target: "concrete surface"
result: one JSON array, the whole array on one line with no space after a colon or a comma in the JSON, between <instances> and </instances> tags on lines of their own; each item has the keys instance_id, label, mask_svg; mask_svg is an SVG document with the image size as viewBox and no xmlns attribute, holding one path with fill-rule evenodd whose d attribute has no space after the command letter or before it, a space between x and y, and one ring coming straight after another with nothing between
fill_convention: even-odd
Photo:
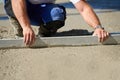
<instances>
[{"instance_id":1,"label":"concrete surface","mask_svg":"<svg viewBox=\"0 0 120 80\"><path fill-rule=\"evenodd\" d=\"M95 46L75 47L54 47L50 48L24 49L0 49L0 80L120 80L120 45L110 45L106 46ZM94 8L101 21L102 24L108 32L120 32L120 16L119 5L120 1L118 0L88 0L89 2ZM59 3L67 7L67 16L66 25L58 31L67 34L72 31L72 34L79 35L79 30L83 29L84 30L93 31L93 29L88 26L83 20L79 14L74 8L71 3L68 2L68 0L58 0L58 4ZM9 23L7 19L5 17L5 20L1 19L1 15L0 17L0 38L9 38L13 36L13 30L8 23ZM110 8L104 8L102 7L102 3L104 3L103 7L104 6L108 7L111 6ZM100 8L94 7L94 5L101 7L103 8ZM93 5L93 2L97 3ZM2 7L0 7L1 11Z\"/></svg>"}]
</instances>

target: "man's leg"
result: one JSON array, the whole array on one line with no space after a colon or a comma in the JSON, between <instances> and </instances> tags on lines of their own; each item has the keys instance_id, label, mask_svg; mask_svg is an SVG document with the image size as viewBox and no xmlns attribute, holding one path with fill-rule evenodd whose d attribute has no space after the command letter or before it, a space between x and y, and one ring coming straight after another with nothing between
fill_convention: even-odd
<instances>
[{"instance_id":1,"label":"man's leg","mask_svg":"<svg viewBox=\"0 0 120 80\"><path fill-rule=\"evenodd\" d=\"M30 3L26 0L28 2L26 2L28 13L29 19L30 17L31 25L33 22L33 26L35 24L40 25L39 32L38 34L41 35L45 36L49 36L54 33L56 33L57 29L58 29L63 26L64 26L64 24L66 17L66 12L64 7L62 6L61 6L54 4L44 4L48 6L42 6L41 4L39 5L35 5ZM11 4L11 0L5 0L5 8L6 12L8 15L11 23L14 27L14 31L16 36L20 36L22 37L23 35L22 30L23 32L22 28L17 20L14 15Z\"/></svg>"},{"instance_id":2,"label":"man's leg","mask_svg":"<svg viewBox=\"0 0 120 80\"><path fill-rule=\"evenodd\" d=\"M58 29L64 26L63 24L65 23L61 21L53 21L49 23L47 23L47 25L40 24L42 25L40 25L38 34L42 36L48 37L56 33Z\"/></svg>"},{"instance_id":3,"label":"man's leg","mask_svg":"<svg viewBox=\"0 0 120 80\"><path fill-rule=\"evenodd\" d=\"M64 24L66 17L66 12L64 7L56 4L49 3L45 4L47 3L39 4L31 4L28 0L27 3L27 9L28 15L30 19L32 25L35 25L40 26L39 30L38 35L43 36L50 36L55 33L57 32L57 30L63 26L64 26Z\"/></svg>"},{"instance_id":4,"label":"man's leg","mask_svg":"<svg viewBox=\"0 0 120 80\"><path fill-rule=\"evenodd\" d=\"M16 38L19 37L23 37L23 30L21 26L17 20L16 18L9 17L10 23L13 27L15 36Z\"/></svg>"},{"instance_id":5,"label":"man's leg","mask_svg":"<svg viewBox=\"0 0 120 80\"><path fill-rule=\"evenodd\" d=\"M18 37L16 36L23 37L23 32L22 34L23 31L21 26L15 16L12 9L11 0L4 0L4 7L6 12L9 17L10 23L13 27L15 36Z\"/></svg>"},{"instance_id":6,"label":"man's leg","mask_svg":"<svg viewBox=\"0 0 120 80\"><path fill-rule=\"evenodd\" d=\"M9 17L10 23L13 27L15 36L18 37L16 36L20 37L23 37L23 30L21 26L16 18L12 9L11 0L4 0L4 7L6 12ZM40 22L40 17L38 16L36 16L35 12L35 8L39 5L33 5L28 2L28 0L26 0L26 5L29 18L30 18L31 24L35 24L36 25L37 24L38 26L38 22ZM40 24L41 23L39 23L39 24Z\"/></svg>"},{"instance_id":7,"label":"man's leg","mask_svg":"<svg viewBox=\"0 0 120 80\"><path fill-rule=\"evenodd\" d=\"M56 33L58 29L64 26L66 17L66 12L64 7L57 4L47 4L42 4L40 9L41 9L42 13L41 11L41 16L43 21L43 25L42 23L39 29L39 34L45 36L51 36L51 35ZM42 7L42 5L43 5L45 6Z\"/></svg>"}]
</instances>

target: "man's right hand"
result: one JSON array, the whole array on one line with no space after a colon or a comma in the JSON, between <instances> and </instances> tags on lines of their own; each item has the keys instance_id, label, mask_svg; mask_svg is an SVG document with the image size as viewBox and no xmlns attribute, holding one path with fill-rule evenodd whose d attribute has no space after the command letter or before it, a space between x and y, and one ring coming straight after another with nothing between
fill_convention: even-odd
<instances>
[{"instance_id":1,"label":"man's right hand","mask_svg":"<svg viewBox=\"0 0 120 80\"><path fill-rule=\"evenodd\" d=\"M29 46L33 44L35 40L35 36L34 32L31 27L30 25L30 21L27 13L26 2L26 0L11 0L12 6L13 11L15 15L23 30L24 42L25 44Z\"/></svg>"},{"instance_id":2,"label":"man's right hand","mask_svg":"<svg viewBox=\"0 0 120 80\"><path fill-rule=\"evenodd\" d=\"M23 33L24 39L24 43L28 46L32 45L35 41L35 34L33 30L31 30L33 29L29 27L25 27L24 29L23 27Z\"/></svg>"}]
</instances>

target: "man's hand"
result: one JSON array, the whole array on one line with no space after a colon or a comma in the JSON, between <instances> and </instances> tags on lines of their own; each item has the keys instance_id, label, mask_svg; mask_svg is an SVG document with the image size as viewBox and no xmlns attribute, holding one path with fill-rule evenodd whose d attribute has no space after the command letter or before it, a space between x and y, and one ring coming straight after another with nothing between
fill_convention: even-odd
<instances>
[{"instance_id":1,"label":"man's hand","mask_svg":"<svg viewBox=\"0 0 120 80\"><path fill-rule=\"evenodd\" d=\"M96 25L100 25L101 24L98 17L92 8L86 1L87 0L80 0L80 1L74 4L76 8L80 13L86 22L93 28L95 28ZM108 38L109 34L109 33L105 31L105 30L101 28L96 28L98 29L95 29L93 36L98 36L98 38L99 42L103 42Z\"/></svg>"},{"instance_id":2,"label":"man's hand","mask_svg":"<svg viewBox=\"0 0 120 80\"><path fill-rule=\"evenodd\" d=\"M97 28L96 30L95 28L95 32L94 30L93 36L98 36L98 40L99 42L103 42L109 37L109 33L103 29L101 28Z\"/></svg>"},{"instance_id":3,"label":"man's hand","mask_svg":"<svg viewBox=\"0 0 120 80\"><path fill-rule=\"evenodd\" d=\"M35 35L30 25L29 17L28 17L26 5L26 0L11 0L12 4L12 8L15 15L23 30L24 42L25 44L29 46L33 44L35 40Z\"/></svg>"},{"instance_id":4,"label":"man's hand","mask_svg":"<svg viewBox=\"0 0 120 80\"><path fill-rule=\"evenodd\" d=\"M33 44L35 41L35 35L33 30L31 29L33 28L27 27L25 28L23 28L23 33L24 39L24 43L29 46Z\"/></svg>"}]
</instances>

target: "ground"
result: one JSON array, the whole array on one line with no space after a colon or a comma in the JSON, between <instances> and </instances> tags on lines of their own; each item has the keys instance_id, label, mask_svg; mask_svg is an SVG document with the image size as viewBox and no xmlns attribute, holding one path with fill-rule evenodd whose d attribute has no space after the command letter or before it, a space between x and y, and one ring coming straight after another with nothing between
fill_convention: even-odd
<instances>
[{"instance_id":1,"label":"ground","mask_svg":"<svg viewBox=\"0 0 120 80\"><path fill-rule=\"evenodd\" d=\"M32 49L28 48L20 49L0 49L0 80L120 80L120 50L120 45L99 45L97 46L89 46L69 47L60 47L42 48ZM102 24L108 32L120 32L120 7L119 5L120 1L116 0L117 1L111 0L105 0L107 1L101 0L102 1L96 0L88 0L88 1L94 9L100 19L100 20ZM67 8L67 16L66 25L57 32L62 32L72 30L72 33L77 34L80 29L88 30L89 32L93 31L93 29L87 25L79 14L73 6L73 5L66 0L60 0L56 3L59 3ZM13 30L9 23L8 19L3 11L3 6L1 3L0 8L0 38L12 38L14 37L13 32ZM94 2L95 4L92 3Z\"/></svg>"}]
</instances>

